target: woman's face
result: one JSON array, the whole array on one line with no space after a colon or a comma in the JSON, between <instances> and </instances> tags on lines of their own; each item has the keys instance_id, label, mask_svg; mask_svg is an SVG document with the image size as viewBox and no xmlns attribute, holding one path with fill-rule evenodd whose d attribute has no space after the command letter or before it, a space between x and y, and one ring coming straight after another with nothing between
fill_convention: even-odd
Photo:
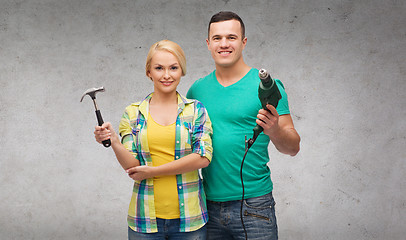
<instances>
[{"instance_id":1,"label":"woman's face","mask_svg":"<svg viewBox=\"0 0 406 240\"><path fill-rule=\"evenodd\" d=\"M171 53L163 50L158 50L152 57L151 62L151 66L149 70L148 75L152 80L154 84L154 92L159 93L164 93L166 94L176 92L176 89L180 81L182 74L182 70L179 63L177 58Z\"/></svg>"}]
</instances>

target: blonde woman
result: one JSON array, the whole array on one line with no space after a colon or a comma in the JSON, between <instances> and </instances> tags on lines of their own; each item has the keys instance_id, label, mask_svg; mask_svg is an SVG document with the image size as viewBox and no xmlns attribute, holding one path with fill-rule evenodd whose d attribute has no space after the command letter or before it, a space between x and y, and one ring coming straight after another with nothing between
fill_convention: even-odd
<instances>
[{"instance_id":1,"label":"blonde woman","mask_svg":"<svg viewBox=\"0 0 406 240\"><path fill-rule=\"evenodd\" d=\"M152 45L147 56L146 67L146 75L153 81L154 91L141 101L130 105L126 108L120 123L119 130L121 141L110 123L105 123L101 127L95 126L95 140L100 143L104 140L111 139L111 145L118 161L134 181L133 193L128 212L128 239L206 239L206 224L208 220L206 205L206 199L198 169L208 166L212 157L212 149L211 142L212 130L211 123L206 110L199 101L187 99L176 91L181 78L186 72L186 62L184 52L178 44L168 40L162 40Z\"/></svg>"}]
</instances>

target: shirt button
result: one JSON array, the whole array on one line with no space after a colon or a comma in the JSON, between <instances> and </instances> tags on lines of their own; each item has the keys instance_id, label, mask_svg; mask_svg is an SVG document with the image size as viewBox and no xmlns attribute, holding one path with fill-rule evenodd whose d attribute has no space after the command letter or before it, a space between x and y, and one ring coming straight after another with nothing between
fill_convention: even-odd
<instances>
[{"instance_id":1,"label":"shirt button","mask_svg":"<svg viewBox=\"0 0 406 240\"><path fill-rule=\"evenodd\" d=\"M179 141L176 142L179 143Z\"/></svg>"},{"instance_id":2,"label":"shirt button","mask_svg":"<svg viewBox=\"0 0 406 240\"><path fill-rule=\"evenodd\" d=\"M184 206L184 203L181 203L181 206Z\"/></svg>"},{"instance_id":3,"label":"shirt button","mask_svg":"<svg viewBox=\"0 0 406 240\"><path fill-rule=\"evenodd\" d=\"M179 189L182 189L182 186L179 186Z\"/></svg>"},{"instance_id":4,"label":"shirt button","mask_svg":"<svg viewBox=\"0 0 406 240\"><path fill-rule=\"evenodd\" d=\"M179 159L179 156L176 156L176 159Z\"/></svg>"}]
</instances>

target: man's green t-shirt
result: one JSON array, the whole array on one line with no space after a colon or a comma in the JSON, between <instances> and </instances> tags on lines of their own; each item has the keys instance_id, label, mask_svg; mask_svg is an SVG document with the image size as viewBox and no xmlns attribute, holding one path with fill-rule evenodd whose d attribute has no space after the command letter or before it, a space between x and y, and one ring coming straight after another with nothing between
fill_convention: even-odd
<instances>
[{"instance_id":1,"label":"man's green t-shirt","mask_svg":"<svg viewBox=\"0 0 406 240\"><path fill-rule=\"evenodd\" d=\"M208 167L202 169L204 187L208 200L222 202L236 200L240 200L242 195L242 188L240 176L240 170L241 164L245 151L245 136L249 139L253 134L253 129L255 126L258 112L261 108L261 104L258 97L258 88L260 81L258 74L258 69L252 68L244 77L234 84L226 87L223 86L218 82L214 71L205 77L198 80L192 85L187 94L187 98L196 99L203 103L207 110L211 120L213 129L213 157L211 162ZM270 171L267 165L269 161L268 146L270 140L268 136L261 132L254 144L249 150L244 163L243 170L243 174L245 193L245 198L257 197L272 192L273 186L270 176ZM283 98L278 103L277 110L279 115L290 114L286 93L283 85L280 80L275 80Z\"/></svg>"}]
</instances>

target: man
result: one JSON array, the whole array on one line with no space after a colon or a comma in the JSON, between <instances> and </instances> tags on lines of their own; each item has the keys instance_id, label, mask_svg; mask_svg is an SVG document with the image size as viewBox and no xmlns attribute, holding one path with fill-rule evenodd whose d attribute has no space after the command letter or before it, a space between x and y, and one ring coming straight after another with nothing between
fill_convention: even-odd
<instances>
[{"instance_id":1,"label":"man","mask_svg":"<svg viewBox=\"0 0 406 240\"><path fill-rule=\"evenodd\" d=\"M209 214L208 231L208 239L245 239L245 230L249 239L278 239L274 206L275 204L272 194L273 187L267 162L269 161L268 150L270 140L280 152L293 156L297 154L299 150L300 138L294 127L292 119L290 115L286 93L281 82L276 80L277 84L282 96L276 109L270 105L266 106L270 112L262 109L258 96L258 88L260 80L258 76L258 69L249 67L244 61L242 54L247 42L244 24L240 17L232 12L219 12L211 18L208 30L207 46L214 60L216 68L212 73L194 83L187 93L187 97L197 99L203 103L207 110L211 119L213 128L213 158L211 164L202 170ZM242 187L240 175L241 164L245 151L245 135L249 138L253 135L253 128L257 123L264 129L247 153L243 167L244 197L242 213L244 225L240 218L240 212L242 193Z\"/></svg>"}]
</instances>

